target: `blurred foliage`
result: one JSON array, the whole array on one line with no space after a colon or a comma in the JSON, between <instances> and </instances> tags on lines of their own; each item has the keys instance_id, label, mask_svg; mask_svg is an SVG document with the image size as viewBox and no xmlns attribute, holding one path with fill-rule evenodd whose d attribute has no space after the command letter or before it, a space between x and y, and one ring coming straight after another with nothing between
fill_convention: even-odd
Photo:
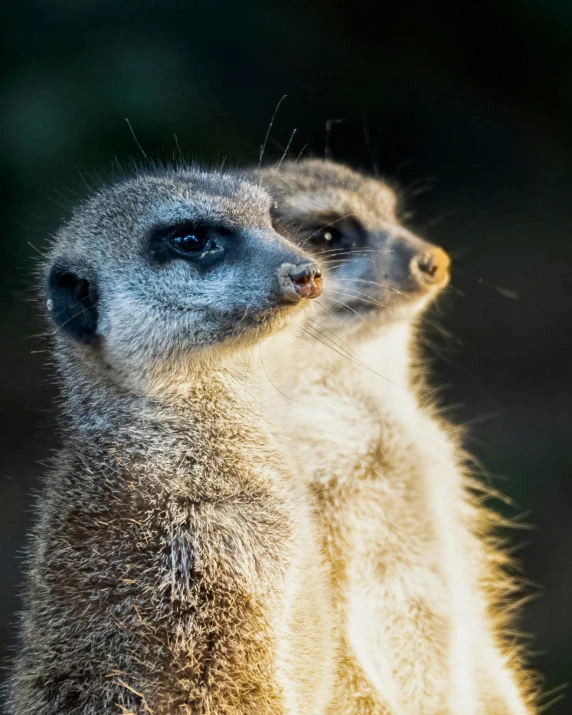
<instances>
[{"instance_id":1,"label":"blurred foliage","mask_svg":"<svg viewBox=\"0 0 572 715\"><path fill-rule=\"evenodd\" d=\"M399 3L289 0L229 2L62 0L8 0L4 4L0 185L4 199L0 208L0 314L3 326L0 356L0 416L4 443L0 459L0 598L0 645L6 647L13 625L20 566L16 558L30 520L31 493L43 468L38 463L57 442L52 432L54 388L45 369L44 341L32 336L42 330L29 299L35 296L33 265L47 238L88 185L112 173L114 157L123 164L140 153L124 120L128 118L146 154L167 160L179 154L205 161L256 162L274 109L284 94L264 158L278 161L295 127L290 154L325 154L381 174L401 185L412 228L451 251L455 264L453 286L427 327L427 350L434 358L435 378L453 420L470 423L470 447L490 472L490 479L516 503L504 510L537 526L532 532L510 532L526 572L535 585L526 591L540 596L525 608L522 631L533 634L534 665L546 676L547 689L566 683L572 666L571 636L572 456L569 447L572 418L572 300L570 215L572 140L572 4L563 0L483 0L471 3L436 0ZM548 712L569 713L570 701L562 701Z\"/></svg>"}]
</instances>

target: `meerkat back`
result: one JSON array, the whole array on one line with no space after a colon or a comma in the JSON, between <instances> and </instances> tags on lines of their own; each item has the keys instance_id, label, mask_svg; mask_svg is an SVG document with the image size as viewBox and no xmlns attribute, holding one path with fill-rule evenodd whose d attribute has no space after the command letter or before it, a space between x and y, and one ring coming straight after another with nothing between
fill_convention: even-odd
<instances>
[{"instance_id":1,"label":"meerkat back","mask_svg":"<svg viewBox=\"0 0 572 715\"><path fill-rule=\"evenodd\" d=\"M527 681L514 650L505 645L494 612L498 595L510 591L510 581L490 564L503 560L485 541L487 515L469 494L458 435L421 400L423 365L412 367L418 318L449 281L449 259L445 252L404 230L396 217L396 197L387 185L330 162L311 160L261 171L261 181L275 199L273 214L279 230L313 253L329 278L326 289L304 324L305 363L290 367L277 355L266 360L273 384L296 400L284 401L275 391L275 420L282 425L288 450L298 458L315 496L315 508L329 560L343 643L339 688L331 713L418 715L533 712L526 703Z\"/></svg>"},{"instance_id":2,"label":"meerkat back","mask_svg":"<svg viewBox=\"0 0 572 715\"><path fill-rule=\"evenodd\" d=\"M47 262L45 300L55 330L54 346L63 392L62 447L49 472L38 504L39 518L31 539L20 646L10 683L8 710L12 715L100 715L108 713L170 715L299 715L323 712L330 697L332 644L328 599L321 578L321 562L304 492L289 473L243 376L253 345L295 321L302 308L321 291L321 271L305 253L273 232L265 191L235 177L190 168L139 174L98 192L79 208L57 236Z\"/></svg>"}]
</instances>

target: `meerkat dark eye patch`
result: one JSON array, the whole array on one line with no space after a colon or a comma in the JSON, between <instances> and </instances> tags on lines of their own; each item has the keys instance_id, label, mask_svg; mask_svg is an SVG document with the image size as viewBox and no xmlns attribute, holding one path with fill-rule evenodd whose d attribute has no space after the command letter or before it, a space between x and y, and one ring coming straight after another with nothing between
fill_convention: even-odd
<instances>
[{"instance_id":1,"label":"meerkat dark eye patch","mask_svg":"<svg viewBox=\"0 0 572 715\"><path fill-rule=\"evenodd\" d=\"M51 269L48 279L48 309L58 327L80 342L89 343L94 341L97 334L98 312L97 305L98 299L97 290L94 282L66 266L55 264Z\"/></svg>"},{"instance_id":2,"label":"meerkat dark eye patch","mask_svg":"<svg viewBox=\"0 0 572 715\"><path fill-rule=\"evenodd\" d=\"M325 227L319 227L312 231L308 239L310 244L317 247L331 247L333 248L342 247L345 238L343 233L338 229L332 226L327 226Z\"/></svg>"},{"instance_id":3,"label":"meerkat dark eye patch","mask_svg":"<svg viewBox=\"0 0 572 715\"><path fill-rule=\"evenodd\" d=\"M340 216L324 214L318 217L314 216L306 219L298 233L308 248L337 250L343 252L350 252L355 249L363 247L367 241L367 234L359 222L352 216Z\"/></svg>"},{"instance_id":4,"label":"meerkat dark eye patch","mask_svg":"<svg viewBox=\"0 0 572 715\"><path fill-rule=\"evenodd\" d=\"M151 233L149 243L150 254L154 262L163 264L174 258L181 258L205 265L210 265L222 257L224 249L220 243L225 237L232 236L233 231L222 226L208 226L187 222L176 225L156 228Z\"/></svg>"}]
</instances>

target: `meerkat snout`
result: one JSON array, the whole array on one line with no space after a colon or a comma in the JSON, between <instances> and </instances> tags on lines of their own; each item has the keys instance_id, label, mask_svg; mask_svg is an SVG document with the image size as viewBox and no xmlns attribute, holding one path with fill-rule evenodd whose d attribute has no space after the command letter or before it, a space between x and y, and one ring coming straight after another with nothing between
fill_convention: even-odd
<instances>
[{"instance_id":1,"label":"meerkat snout","mask_svg":"<svg viewBox=\"0 0 572 715\"><path fill-rule=\"evenodd\" d=\"M322 293L323 285L323 281L321 269L314 263L309 263L300 265L296 265L289 263L283 263L278 270L278 278L283 298L288 301L296 303L304 299L312 299L317 297Z\"/></svg>"},{"instance_id":2,"label":"meerkat snout","mask_svg":"<svg viewBox=\"0 0 572 715\"><path fill-rule=\"evenodd\" d=\"M416 254L412 259L410 265L411 274L421 288L425 287L442 286L449 280L449 271L451 262L448 254L442 249L438 247L433 247Z\"/></svg>"}]
</instances>

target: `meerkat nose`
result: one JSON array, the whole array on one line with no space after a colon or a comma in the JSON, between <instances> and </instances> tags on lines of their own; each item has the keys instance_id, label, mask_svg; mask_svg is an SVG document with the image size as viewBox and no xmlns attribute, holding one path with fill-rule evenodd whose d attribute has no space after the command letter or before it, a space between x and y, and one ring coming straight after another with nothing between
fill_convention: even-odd
<instances>
[{"instance_id":1,"label":"meerkat nose","mask_svg":"<svg viewBox=\"0 0 572 715\"><path fill-rule=\"evenodd\" d=\"M302 299L310 299L318 297L322 292L323 286L323 282L321 269L313 263L298 265L283 263L278 272L280 284L282 291L283 297L292 302L297 302Z\"/></svg>"},{"instance_id":2,"label":"meerkat nose","mask_svg":"<svg viewBox=\"0 0 572 715\"><path fill-rule=\"evenodd\" d=\"M438 247L434 247L417 255L413 258L411 266L412 271L420 283L430 285L438 285L444 282L449 278L450 258L444 250Z\"/></svg>"},{"instance_id":3,"label":"meerkat nose","mask_svg":"<svg viewBox=\"0 0 572 715\"><path fill-rule=\"evenodd\" d=\"M295 290L301 298L306 298L310 299L318 297L322 293L323 285L322 273L318 266L314 264L310 264L307 266L302 266L299 270L290 273L290 277L294 285Z\"/></svg>"}]
</instances>

